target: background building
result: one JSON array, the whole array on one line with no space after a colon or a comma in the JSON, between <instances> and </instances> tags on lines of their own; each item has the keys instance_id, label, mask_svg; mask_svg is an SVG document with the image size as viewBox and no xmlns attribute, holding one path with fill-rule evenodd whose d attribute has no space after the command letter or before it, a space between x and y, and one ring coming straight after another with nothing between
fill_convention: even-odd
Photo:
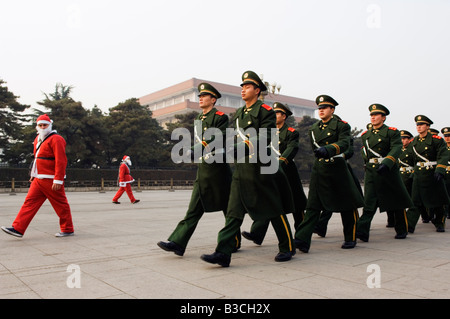
<instances>
[{"instance_id":1,"label":"background building","mask_svg":"<svg viewBox=\"0 0 450 319\"><path fill-rule=\"evenodd\" d=\"M240 107L245 106L241 96L241 86L234 86L216 82L191 78L191 79L139 98L140 104L149 108L152 112L155 119L163 126L167 123L175 121L175 115L188 113L194 111L200 112L201 110L198 104L198 85L203 82L207 82L214 86L223 96L216 102L216 108L221 111L227 114L233 113ZM290 107L296 120L299 121L302 117L307 116L314 117L317 107L314 101L310 100L287 96L281 94L269 93L265 98L264 102L272 107L274 102L280 102Z\"/></svg>"}]
</instances>

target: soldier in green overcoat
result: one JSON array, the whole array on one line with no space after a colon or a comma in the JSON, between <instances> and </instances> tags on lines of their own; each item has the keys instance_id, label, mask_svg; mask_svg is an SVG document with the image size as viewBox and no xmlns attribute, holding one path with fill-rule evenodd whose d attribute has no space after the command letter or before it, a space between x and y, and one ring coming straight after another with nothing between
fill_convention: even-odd
<instances>
[{"instance_id":1,"label":"soldier in green overcoat","mask_svg":"<svg viewBox=\"0 0 450 319\"><path fill-rule=\"evenodd\" d=\"M410 196L411 196L412 186L412 180L413 168L414 164L413 161L412 148L409 143L412 141L413 135L406 130L401 130L400 132L402 144L402 149L400 154L398 158L398 161L401 178ZM387 211L388 218L388 222L386 227L395 227L395 216L391 211ZM417 208L410 207L409 210Z\"/></svg>"},{"instance_id":2,"label":"soldier in green overcoat","mask_svg":"<svg viewBox=\"0 0 450 319\"><path fill-rule=\"evenodd\" d=\"M313 232L317 234L321 237L325 237L326 236L328 224L333 214L333 211L322 211L318 222ZM361 186L361 184L348 161L354 154L354 145L353 138L351 138L350 146L347 151L343 153L343 158L347 161L347 165L350 173L355 181L355 185L362 196L363 196L363 192ZM340 118L335 114L334 117ZM359 219L359 213L357 217Z\"/></svg>"},{"instance_id":3,"label":"soldier in green overcoat","mask_svg":"<svg viewBox=\"0 0 450 319\"><path fill-rule=\"evenodd\" d=\"M234 117L236 128L236 142L232 147L232 153L238 156L233 174L225 227L218 233L218 242L214 254L205 254L201 256L202 260L225 267L229 266L234 245L235 234L239 229L247 212L253 220L270 220L278 238L279 244L279 251L274 260L280 262L290 260L295 252L291 230L285 214L294 212L294 206L291 191L285 175L279 168L278 161L273 158L266 164L261 153L267 152L271 141L272 132L276 130L276 116L273 109L259 100L260 93L268 89L256 73L252 71L247 71L242 75L241 94L242 98L245 102L245 106L238 109ZM239 152L244 148L245 153Z\"/></svg>"},{"instance_id":4,"label":"soldier in green overcoat","mask_svg":"<svg viewBox=\"0 0 450 319\"><path fill-rule=\"evenodd\" d=\"M333 116L335 108L338 104L333 98L327 95L320 95L315 99L318 106L318 113L321 120L312 125L309 132L312 147L316 158L314 162L311 174L307 205L304 219L297 229L295 235L296 248L305 253L310 249L312 235L322 211L340 212L343 226L344 242L341 247L345 249L354 248L356 244L355 232L356 222L358 218L358 208L363 206L363 198L356 186L343 155L350 146L350 134L351 128L349 124Z\"/></svg>"},{"instance_id":5,"label":"soldier in green overcoat","mask_svg":"<svg viewBox=\"0 0 450 319\"><path fill-rule=\"evenodd\" d=\"M449 158L449 153L447 149L446 144L442 138L429 132L429 126L434 123L426 115L416 115L415 120L418 134L411 143L413 149L414 161L415 163L412 190L412 199L415 206L422 209L427 209L434 224L437 232L445 232L445 225L444 206L449 204L449 198L444 181ZM417 211L412 211L408 216L409 226L413 232L416 226L419 215Z\"/></svg>"},{"instance_id":6,"label":"soldier in green overcoat","mask_svg":"<svg viewBox=\"0 0 450 319\"><path fill-rule=\"evenodd\" d=\"M381 213L386 211L394 215L395 223L396 239L402 239L406 238L408 231L407 222L406 209L412 206L412 202L407 190L401 178L398 163L398 158L401 152L402 145L400 133L395 127L389 127L384 124L386 118L390 113L386 107L380 104L372 104L369 108L372 128L361 135L363 147L364 157L366 160L364 184L364 190L365 202L363 212L357 224L357 237L363 241L368 242L371 222L378 207Z\"/></svg>"},{"instance_id":7,"label":"soldier in green overcoat","mask_svg":"<svg viewBox=\"0 0 450 319\"><path fill-rule=\"evenodd\" d=\"M401 130L400 132L402 143L402 147L401 152L398 158L400 174L401 178L404 183L409 194L411 194L412 188L412 180L413 180L412 176L414 168L414 161L412 148L411 143L413 136L411 133L406 130Z\"/></svg>"},{"instance_id":8,"label":"soldier in green overcoat","mask_svg":"<svg viewBox=\"0 0 450 319\"><path fill-rule=\"evenodd\" d=\"M206 139L204 133L209 129L215 129L222 134L222 141L225 142L225 135L229 120L227 115L219 111L215 107L215 102L222 96L213 86L207 83L202 83L198 85L199 97L199 105L203 111L196 117L197 123L201 123L201 129L198 125L194 131L194 145L189 152L192 160L196 154L201 154L200 162L198 166L197 174L187 212L184 218L178 224L166 242L161 241L157 243L159 247L167 251L171 251L180 256L184 254L188 242L193 234L198 223L205 212L210 212L223 211L225 217L230 190L232 172L228 163L217 161L207 162L204 157L210 154L209 146L214 140L214 133L210 139ZM240 234L238 231L235 237L234 247L236 251L240 246Z\"/></svg>"},{"instance_id":9,"label":"soldier in green overcoat","mask_svg":"<svg viewBox=\"0 0 450 319\"><path fill-rule=\"evenodd\" d=\"M450 127L444 127L440 132L444 135L444 139L446 143L448 153L450 153ZM450 198L450 158L449 160L446 169L445 179L447 192ZM447 214L447 218L450 218L450 205L446 205L445 207Z\"/></svg>"},{"instance_id":10,"label":"soldier in green overcoat","mask_svg":"<svg viewBox=\"0 0 450 319\"><path fill-rule=\"evenodd\" d=\"M286 119L293 114L289 107L279 102L275 102L273 106L277 118L276 123L277 129L277 133L279 137L279 150L275 150L281 167L287 177L294 201L295 211L293 214L294 220L294 228L297 228L303 219L304 211L307 200L303 187L294 158L298 151L299 145L299 133L294 128L290 127L286 124ZM250 240L259 245L261 245L266 234L269 224L269 220L255 220L252 225L250 232L242 232L243 237Z\"/></svg>"}]
</instances>

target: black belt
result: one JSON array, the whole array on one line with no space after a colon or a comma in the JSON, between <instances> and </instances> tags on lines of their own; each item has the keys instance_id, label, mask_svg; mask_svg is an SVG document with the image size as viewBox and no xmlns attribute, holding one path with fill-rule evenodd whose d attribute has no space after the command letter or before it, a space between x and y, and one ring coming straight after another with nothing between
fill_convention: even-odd
<instances>
[{"instance_id":1,"label":"black belt","mask_svg":"<svg viewBox=\"0 0 450 319\"><path fill-rule=\"evenodd\" d=\"M55 160L55 158L53 157L37 157L37 159L50 160Z\"/></svg>"}]
</instances>

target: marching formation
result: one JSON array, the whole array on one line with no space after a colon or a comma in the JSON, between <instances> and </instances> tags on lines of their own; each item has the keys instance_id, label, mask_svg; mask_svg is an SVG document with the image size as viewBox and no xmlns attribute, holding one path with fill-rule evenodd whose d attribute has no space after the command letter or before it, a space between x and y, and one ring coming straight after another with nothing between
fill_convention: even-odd
<instances>
[{"instance_id":1,"label":"marching formation","mask_svg":"<svg viewBox=\"0 0 450 319\"><path fill-rule=\"evenodd\" d=\"M190 238L204 212L223 210L226 225L218 232L218 243L213 253L201 255L201 259L206 262L226 267L230 266L232 254L240 249L242 236L258 245L262 244L270 223L277 234L279 252L275 255L275 262L289 261L298 249L305 254L310 250L312 233L325 237L328 220L334 212L340 213L343 227L344 241L341 248L350 249L356 247L357 239L368 242L372 220L377 210L387 213L388 226L395 229L395 239L405 239L409 233L413 233L420 216L424 222L433 222L437 232L445 232L445 219L449 213L450 193L450 127L442 128L443 139L429 128L433 123L426 115L417 115L415 119L418 136L385 124L390 111L382 104L373 104L369 106L370 123L361 137L365 172L363 189L347 161L354 153L350 125L334 113L339 103L327 95L319 95L316 100L320 120L309 129L309 136L315 159L311 174L309 193L305 195L294 159L298 151L299 133L286 124L286 119L293 114L287 105L277 102L271 107L260 101L259 95L268 89L255 72L247 71L242 76L241 95L245 105L237 110L233 119L237 132L232 149L226 151L234 155L235 167L232 173L228 163L207 163L204 158L199 165L190 204L186 215L166 241L161 241L156 244L164 250L183 256ZM228 125L228 117L213 107L221 94L209 83L201 83L198 88L202 113L198 116L204 130L215 127L224 132ZM265 140L272 146L269 134L264 130L277 128L278 147L272 150L280 164L275 174L263 174L260 169L264 164L255 148L258 141ZM191 148L190 155L197 148L209 151L209 142L202 138ZM253 221L250 231L239 231L247 213ZM293 213L295 232L292 232L286 215ZM250 128L255 128L256 136L241 133ZM244 154L238 152L239 147L244 147ZM361 217L358 211L362 207Z\"/></svg>"},{"instance_id":2,"label":"marching formation","mask_svg":"<svg viewBox=\"0 0 450 319\"><path fill-rule=\"evenodd\" d=\"M424 223L433 222L437 232L445 232L445 222L450 213L450 126L442 129L443 138L431 130L432 120L423 114L414 117L418 135L414 137L410 132L386 125L390 110L382 104L373 104L368 107L370 122L361 137L365 172L363 189L347 160L354 154L351 126L334 113L339 103L327 94L316 97L319 119L308 131L315 159L311 173L309 192L306 197L294 158L299 150L299 132L285 123L292 112L288 106L278 102L271 107L260 101L260 95L268 88L254 71L246 71L242 76L241 95L245 105L237 110L231 124L228 116L216 109L215 105L221 93L209 83L201 83L198 87L201 112L195 120L202 125L195 128L194 144L187 154L193 160L198 153L203 155L199 160L197 174L186 215L177 225L166 241L156 243L161 249L183 256L196 227L204 213L222 211L224 216L224 227L219 230L216 248L212 253L201 255L203 261L225 267L230 266L232 254L240 249L242 236L260 246L271 223L278 240L277 262L289 261L296 253L297 249L306 254L311 248L313 232L325 237L328 221L333 213L340 213L344 238L341 249L355 248L358 240L369 242L372 220L377 210L387 213L387 226L395 229L395 239L405 239L409 233L413 233L420 217ZM24 203L11 227L0 228L9 235L22 237L31 221L45 200L49 199L60 220L60 231L54 236L65 237L74 235L71 213L64 189L64 181L67 162L64 139L53 130L50 118L45 114L38 117L36 129L38 133L34 142L34 159L31 169L31 185ZM113 204L120 204L119 198L126 192L132 204L140 202L134 196L130 185L134 180L130 173L131 159L125 154L120 167L118 181L120 187L113 199ZM221 149L210 145L217 145L216 135L203 135L209 129L214 129L223 138L230 127L235 127L232 143L225 143ZM277 164L275 171L267 172L267 160L259 147L262 143ZM250 231L240 231L246 213L253 219ZM209 161L209 156L222 157L228 160ZM294 220L294 232L287 217L291 213ZM228 158L231 154L234 166L232 171ZM361 217L357 209L362 209Z\"/></svg>"}]
</instances>

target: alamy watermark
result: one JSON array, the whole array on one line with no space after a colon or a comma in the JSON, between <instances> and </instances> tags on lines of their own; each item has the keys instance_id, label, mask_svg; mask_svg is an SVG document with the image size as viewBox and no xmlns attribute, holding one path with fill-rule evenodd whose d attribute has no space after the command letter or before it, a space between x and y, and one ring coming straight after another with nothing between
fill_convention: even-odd
<instances>
[{"instance_id":1,"label":"alamy watermark","mask_svg":"<svg viewBox=\"0 0 450 319\"><path fill-rule=\"evenodd\" d=\"M70 29L80 29L82 24L81 11L80 6L74 3L66 7L67 15L66 26Z\"/></svg>"},{"instance_id":2,"label":"alamy watermark","mask_svg":"<svg viewBox=\"0 0 450 319\"><path fill-rule=\"evenodd\" d=\"M366 10L369 15L367 18L366 23L368 28L371 29L380 29L381 27L381 7L377 4L369 4Z\"/></svg>"},{"instance_id":3,"label":"alamy watermark","mask_svg":"<svg viewBox=\"0 0 450 319\"><path fill-rule=\"evenodd\" d=\"M381 288L381 269L379 265L377 264L371 264L367 266L367 273L371 273L368 277L366 281L367 287L372 289L373 288Z\"/></svg>"},{"instance_id":4,"label":"alamy watermark","mask_svg":"<svg viewBox=\"0 0 450 319\"><path fill-rule=\"evenodd\" d=\"M252 127L245 129L239 128L227 128L225 133L217 128L202 129L202 121L196 120L194 123L194 145L198 145L203 147L192 147L192 136L188 129L184 128L178 128L174 130L171 135L171 139L180 141L171 149L171 158L174 163L200 163L204 161L209 164L214 163L261 163L261 174L273 174L278 171L279 159L280 154L279 149L279 136L275 127L270 129L264 128L256 129Z\"/></svg>"},{"instance_id":5,"label":"alamy watermark","mask_svg":"<svg viewBox=\"0 0 450 319\"><path fill-rule=\"evenodd\" d=\"M66 280L66 284L68 288L81 288L81 270L79 265L71 264L67 266L67 268L66 272L70 273Z\"/></svg>"}]
</instances>

